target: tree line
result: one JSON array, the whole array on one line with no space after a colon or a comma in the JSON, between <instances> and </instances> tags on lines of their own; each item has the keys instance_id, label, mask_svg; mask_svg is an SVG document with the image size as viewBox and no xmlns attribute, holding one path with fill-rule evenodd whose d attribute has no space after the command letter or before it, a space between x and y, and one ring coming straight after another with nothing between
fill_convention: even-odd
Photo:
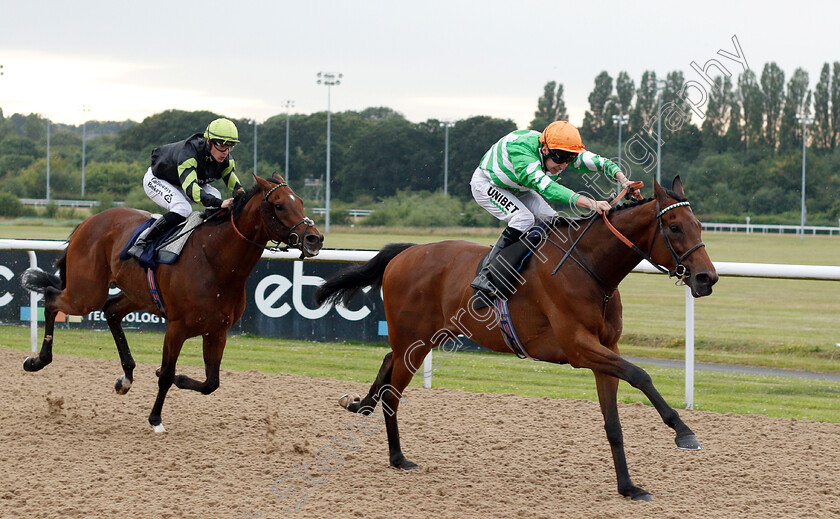
<instances>
[{"instance_id":1,"label":"tree line","mask_svg":"<svg viewBox=\"0 0 840 519\"><path fill-rule=\"evenodd\" d=\"M813 121L808 128L807 189L808 223L837 225L840 207L840 62L824 65L814 90L809 89L809 74L799 67L786 82L784 72L774 63L767 63L759 76L749 69L738 75L716 77L700 116L686 93L684 72L674 71L659 79L654 71L645 71L637 83L624 71L614 78L605 70L596 77L580 130L587 148L615 160L618 155L618 127L612 116L627 115L629 120L623 128L622 165L635 178L652 183L652 164L631 162L641 149L633 144L662 142L658 159L664 184L679 173L685 182L696 213L709 220L731 220L753 215L753 222L798 223L801 174L802 127L796 115L812 115ZM395 200L439 200L430 193L444 190L444 128L438 119L414 123L388 107L372 107L364 110L333 113L331 123L331 193L335 203L370 208L399 206ZM87 198L124 199L129 206L151 208L140 184L154 147L199 133L219 113L171 110L148 117L142 122L87 122L85 190ZM290 183L309 205L323 205L326 158L326 112L289 115L289 154L286 158L286 113L272 117L257 127L257 172L262 176L284 169L288 158ZM19 197L44 198L46 193L46 121L36 114L4 116L0 111L0 182L3 191ZM448 133L448 194L461 202L460 215L470 203L469 179L482 156L494 142L517 127L512 120L478 116L456 121ZM51 193L53 198L79 198L81 181L81 127L54 124L50 126ZM553 120L568 119L562 83L550 81L539 98L530 128L540 130ZM240 178L249 185L248 174L254 170L254 121L246 119L235 120L242 141L233 152ZM562 181L574 189L586 189L583 180L570 175ZM655 128L663 106L670 117L659 135ZM672 124L678 114L682 124Z\"/></svg>"}]
</instances>

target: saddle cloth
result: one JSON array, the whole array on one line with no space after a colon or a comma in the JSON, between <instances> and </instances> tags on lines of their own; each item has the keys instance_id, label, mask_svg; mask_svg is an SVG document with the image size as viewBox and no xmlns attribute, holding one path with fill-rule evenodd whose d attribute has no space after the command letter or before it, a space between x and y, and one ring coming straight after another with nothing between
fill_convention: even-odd
<instances>
[{"instance_id":1,"label":"saddle cloth","mask_svg":"<svg viewBox=\"0 0 840 519\"><path fill-rule=\"evenodd\" d=\"M178 225L166 233L153 243L148 245L138 259L141 265L145 268L155 270L157 264L171 264L175 262L194 229L205 221L205 214L201 212L192 212L184 222ZM128 254L128 250L133 246L136 241L161 215L157 214L139 225L133 232L120 255L120 260L125 261L132 257Z\"/></svg>"}]
</instances>

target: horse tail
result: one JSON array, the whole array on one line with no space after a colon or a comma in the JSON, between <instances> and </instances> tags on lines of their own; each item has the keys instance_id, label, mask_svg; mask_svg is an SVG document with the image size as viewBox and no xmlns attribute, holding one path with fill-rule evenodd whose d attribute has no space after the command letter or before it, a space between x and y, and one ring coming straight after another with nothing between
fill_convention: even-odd
<instances>
[{"instance_id":1,"label":"horse tail","mask_svg":"<svg viewBox=\"0 0 840 519\"><path fill-rule=\"evenodd\" d=\"M322 305L328 302L333 303L342 302L346 304L363 288L369 286L377 288L381 285L383 275L386 267L391 260L402 252L415 244L407 243L388 244L367 263L354 265L348 267L326 281L316 289L314 296L317 304Z\"/></svg>"},{"instance_id":2,"label":"horse tail","mask_svg":"<svg viewBox=\"0 0 840 519\"><path fill-rule=\"evenodd\" d=\"M43 294L48 287L61 291L66 287L66 252L56 261L55 266L59 271L59 275L50 274L39 268L34 267L28 269L21 274L21 283L24 288L30 291Z\"/></svg>"}]
</instances>

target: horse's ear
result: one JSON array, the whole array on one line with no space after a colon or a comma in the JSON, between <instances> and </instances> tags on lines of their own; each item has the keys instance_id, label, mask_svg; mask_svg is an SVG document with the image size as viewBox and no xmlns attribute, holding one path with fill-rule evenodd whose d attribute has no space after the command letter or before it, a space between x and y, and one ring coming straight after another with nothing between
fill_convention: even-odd
<instances>
[{"instance_id":1,"label":"horse's ear","mask_svg":"<svg viewBox=\"0 0 840 519\"><path fill-rule=\"evenodd\" d=\"M272 177L274 179L281 183L285 183L285 180L277 171L273 172Z\"/></svg>"},{"instance_id":2,"label":"horse's ear","mask_svg":"<svg viewBox=\"0 0 840 519\"><path fill-rule=\"evenodd\" d=\"M671 190L685 200L686 197L684 191L683 185L678 174L673 180Z\"/></svg>"},{"instance_id":3,"label":"horse's ear","mask_svg":"<svg viewBox=\"0 0 840 519\"><path fill-rule=\"evenodd\" d=\"M654 194L657 199L659 199L663 198L667 195L665 190L655 179L654 181Z\"/></svg>"},{"instance_id":4,"label":"horse's ear","mask_svg":"<svg viewBox=\"0 0 840 519\"><path fill-rule=\"evenodd\" d=\"M255 182L258 184L263 191L270 189L270 183L264 179L262 179L262 178L252 174L254 177Z\"/></svg>"}]
</instances>

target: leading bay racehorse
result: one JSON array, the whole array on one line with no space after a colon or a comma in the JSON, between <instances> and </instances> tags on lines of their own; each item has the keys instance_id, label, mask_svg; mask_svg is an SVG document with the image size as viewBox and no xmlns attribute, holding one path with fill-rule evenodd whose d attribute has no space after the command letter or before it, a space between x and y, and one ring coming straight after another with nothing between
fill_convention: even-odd
<instances>
[{"instance_id":1,"label":"leading bay racehorse","mask_svg":"<svg viewBox=\"0 0 840 519\"><path fill-rule=\"evenodd\" d=\"M678 176L669 191L655 183L654 198L611 211L608 218L553 223L521 273L521 282L509 300L510 315L527 356L544 361L593 370L606 432L612 454L620 494L636 500L651 500L650 494L633 483L628 472L616 399L619 379L644 392L667 425L675 430L679 449L699 449L701 445L692 431L656 390L648 373L620 356L617 344L622 331L622 304L616 287L645 256L687 284L695 297L710 295L718 277L700 239L701 227L686 199ZM466 241L447 241L423 245L399 244L386 246L369 263L349 267L324 283L315 294L318 303L348 301L360 288L381 284L392 352L387 354L368 395L363 400L343 398L340 403L352 412L370 414L381 399L383 403L391 466L412 470L418 466L403 456L396 419L401 395L431 348L459 342L461 334L490 349L501 352L511 352L499 329L498 313L491 307L480 311L473 309L473 292L469 284L487 248ZM618 230L625 242L608 229L608 219Z\"/></svg>"},{"instance_id":2,"label":"leading bay racehorse","mask_svg":"<svg viewBox=\"0 0 840 519\"><path fill-rule=\"evenodd\" d=\"M226 332L242 315L246 303L245 284L270 239L300 249L302 258L318 255L324 238L304 213L303 202L277 173L270 179L255 178L255 183L247 193L236 193L232 209L206 221L193 232L175 264L157 266L156 278L168 319L158 383L158 394L148 420L157 432L163 432L161 413L165 397L171 385L208 394L219 387L219 369L226 341ZM131 388L135 364L120 322L130 312L143 311L162 316L150 293L145 272L136 259L120 261L120 254L134 229L150 216L148 212L125 208L112 208L86 219L71 233L65 253L57 262L58 276L30 268L21 276L24 288L44 294L45 308L45 336L39 355L25 360L25 371L38 371L51 362L55 318L59 311L69 315L84 315L102 309L116 343L124 374L117 379L114 389L123 395ZM206 378L203 382L175 373L177 359L185 339L202 335ZM112 283L122 290L120 294L108 298L109 287Z\"/></svg>"}]
</instances>

